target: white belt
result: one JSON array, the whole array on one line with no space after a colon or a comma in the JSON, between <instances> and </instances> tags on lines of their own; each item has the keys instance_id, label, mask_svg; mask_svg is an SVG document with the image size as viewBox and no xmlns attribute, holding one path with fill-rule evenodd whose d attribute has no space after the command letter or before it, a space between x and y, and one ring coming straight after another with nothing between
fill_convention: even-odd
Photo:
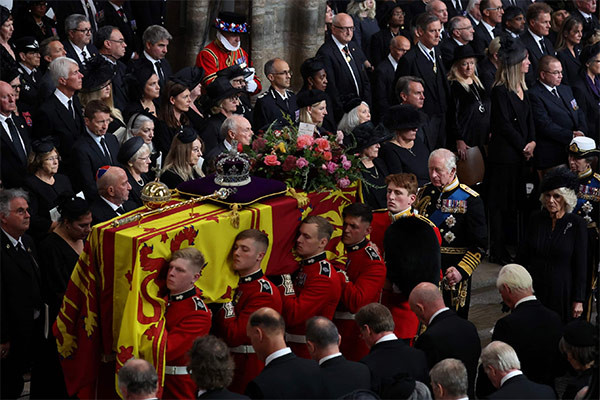
<instances>
[{"instance_id":1,"label":"white belt","mask_svg":"<svg viewBox=\"0 0 600 400\"><path fill-rule=\"evenodd\" d=\"M304 335L299 335L287 333L285 333L285 337L286 341L293 343L298 343L305 344L306 342L306 336Z\"/></svg>"},{"instance_id":2,"label":"white belt","mask_svg":"<svg viewBox=\"0 0 600 400\"><path fill-rule=\"evenodd\" d=\"M165 366L165 374L168 375L188 375L187 367L183 366Z\"/></svg>"},{"instance_id":3,"label":"white belt","mask_svg":"<svg viewBox=\"0 0 600 400\"><path fill-rule=\"evenodd\" d=\"M354 320L356 315L349 312L346 312L336 311L334 314L334 319L345 320Z\"/></svg>"},{"instance_id":4,"label":"white belt","mask_svg":"<svg viewBox=\"0 0 600 400\"><path fill-rule=\"evenodd\" d=\"M250 345L240 345L240 346L229 348L230 352L235 353L250 354L255 352L254 348Z\"/></svg>"}]
</instances>

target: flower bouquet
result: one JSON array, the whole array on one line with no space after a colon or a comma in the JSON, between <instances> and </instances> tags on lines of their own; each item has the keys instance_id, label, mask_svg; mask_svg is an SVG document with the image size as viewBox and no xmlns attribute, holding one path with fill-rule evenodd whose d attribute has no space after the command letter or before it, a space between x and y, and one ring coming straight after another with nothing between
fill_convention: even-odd
<instances>
[{"instance_id":1,"label":"flower bouquet","mask_svg":"<svg viewBox=\"0 0 600 400\"><path fill-rule=\"evenodd\" d=\"M334 190L347 187L353 182L361 178L359 160L355 155L346 154L341 144L344 136L332 134L316 138L309 134L299 134L297 126L274 127L272 124L265 133L255 136L250 146L244 146L244 151L251 159L251 173L257 176L284 181L289 187L306 191L313 191Z\"/></svg>"}]
</instances>

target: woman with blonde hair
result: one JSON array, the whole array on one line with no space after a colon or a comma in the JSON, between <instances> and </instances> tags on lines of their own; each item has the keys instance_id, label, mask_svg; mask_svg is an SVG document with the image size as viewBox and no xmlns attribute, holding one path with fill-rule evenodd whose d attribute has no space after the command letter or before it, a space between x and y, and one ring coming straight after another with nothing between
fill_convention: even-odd
<instances>
[{"instance_id":1,"label":"woman with blonde hair","mask_svg":"<svg viewBox=\"0 0 600 400\"><path fill-rule=\"evenodd\" d=\"M199 164L200 159L203 153L203 143L194 130L190 127L184 127L173 139L169 152L166 157L160 180L171 189L175 188L181 183L205 176Z\"/></svg>"},{"instance_id":2,"label":"woman with blonde hair","mask_svg":"<svg viewBox=\"0 0 600 400\"><path fill-rule=\"evenodd\" d=\"M369 53L369 49L371 37L380 30L378 22L375 18L376 14L376 5L375 0L370 0L358 1L352 0L347 7L347 13L354 19L354 40L362 49L365 55Z\"/></svg>"},{"instance_id":3,"label":"woman with blonde hair","mask_svg":"<svg viewBox=\"0 0 600 400\"><path fill-rule=\"evenodd\" d=\"M297 97L296 101L299 108L299 122L304 123L312 124L315 126L314 133L315 136L322 136L328 133L322 128L323 122L327 113L327 105L326 101L327 97L326 93L320 90L315 89L311 89L300 92Z\"/></svg>"},{"instance_id":4,"label":"woman with blonde hair","mask_svg":"<svg viewBox=\"0 0 600 400\"><path fill-rule=\"evenodd\" d=\"M575 17L568 17L564 22L558 34L556 46L557 57L563 66L563 77L562 84L572 84L577 81L579 72L581 65L579 58L582 49L581 44L583 29L582 21Z\"/></svg>"}]
</instances>

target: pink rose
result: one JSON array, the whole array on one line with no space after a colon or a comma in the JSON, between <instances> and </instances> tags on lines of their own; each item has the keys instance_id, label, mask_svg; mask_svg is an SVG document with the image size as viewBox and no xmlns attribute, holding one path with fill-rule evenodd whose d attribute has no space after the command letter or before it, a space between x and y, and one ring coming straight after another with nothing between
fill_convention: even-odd
<instances>
[{"instance_id":1,"label":"pink rose","mask_svg":"<svg viewBox=\"0 0 600 400\"><path fill-rule=\"evenodd\" d=\"M344 169L346 170L350 169L352 165L351 161L348 160L345 155L342 155L342 160L341 164Z\"/></svg>"},{"instance_id":2,"label":"pink rose","mask_svg":"<svg viewBox=\"0 0 600 400\"><path fill-rule=\"evenodd\" d=\"M252 149L257 152L263 151L266 146L267 142L264 138L260 137L258 137L252 141Z\"/></svg>"},{"instance_id":3,"label":"pink rose","mask_svg":"<svg viewBox=\"0 0 600 400\"><path fill-rule=\"evenodd\" d=\"M350 181L348 178L345 177L338 180L337 184L339 188L345 188L349 186L351 182Z\"/></svg>"},{"instance_id":4,"label":"pink rose","mask_svg":"<svg viewBox=\"0 0 600 400\"><path fill-rule=\"evenodd\" d=\"M287 172L292 170L296 167L296 163L297 159L295 156L291 155L290 155L288 156L287 156L282 166L282 170Z\"/></svg>"},{"instance_id":5,"label":"pink rose","mask_svg":"<svg viewBox=\"0 0 600 400\"><path fill-rule=\"evenodd\" d=\"M323 159L327 161L330 161L332 158L332 153L328 151L325 151L323 154Z\"/></svg>"},{"instance_id":6,"label":"pink rose","mask_svg":"<svg viewBox=\"0 0 600 400\"><path fill-rule=\"evenodd\" d=\"M297 148L300 149L304 149L311 146L312 145L314 140L312 136L310 135L302 135L297 138Z\"/></svg>"},{"instance_id":7,"label":"pink rose","mask_svg":"<svg viewBox=\"0 0 600 400\"><path fill-rule=\"evenodd\" d=\"M277 166L282 164L278 161L278 160L276 155L267 155L266 157L265 155L264 161L265 165L272 166Z\"/></svg>"},{"instance_id":8,"label":"pink rose","mask_svg":"<svg viewBox=\"0 0 600 400\"><path fill-rule=\"evenodd\" d=\"M344 133L340 130L338 130L336 134L336 142L341 145L342 143L343 145L344 137Z\"/></svg>"},{"instance_id":9,"label":"pink rose","mask_svg":"<svg viewBox=\"0 0 600 400\"><path fill-rule=\"evenodd\" d=\"M314 142L317 147L317 151L322 152L329 151L330 149L330 144L327 138L318 138L314 140Z\"/></svg>"},{"instance_id":10,"label":"pink rose","mask_svg":"<svg viewBox=\"0 0 600 400\"><path fill-rule=\"evenodd\" d=\"M296 160L296 167L301 168L303 168L309 165L309 162L303 157L301 157Z\"/></svg>"},{"instance_id":11,"label":"pink rose","mask_svg":"<svg viewBox=\"0 0 600 400\"><path fill-rule=\"evenodd\" d=\"M338 169L339 165L333 162L329 161L326 165L327 172L331 174L332 174Z\"/></svg>"}]
</instances>

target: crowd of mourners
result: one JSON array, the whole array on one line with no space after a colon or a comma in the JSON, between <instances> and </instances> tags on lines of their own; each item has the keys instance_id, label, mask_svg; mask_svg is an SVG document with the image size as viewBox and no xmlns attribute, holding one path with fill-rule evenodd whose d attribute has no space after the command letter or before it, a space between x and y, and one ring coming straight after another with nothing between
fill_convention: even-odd
<instances>
[{"instance_id":1,"label":"crowd of mourners","mask_svg":"<svg viewBox=\"0 0 600 400\"><path fill-rule=\"evenodd\" d=\"M250 27L246 15L221 11L213 22L215 38L198 53L195 64L174 72L167 58L173 37L165 27L168 0L12 0L10 9L0 5L0 222L2 245L1 396L18 399L26 379L31 378L31 398L68 398L51 327L61 307L65 290L92 226L142 206L142 187L157 177L170 188L215 172L215 159L239 144L248 146L266 130L293 125L318 137L343 138L344 151L361 156L361 202L345 208L342 240L349 260L343 265L325 258L333 228L326 219L311 216L301 223L294 250L301 260L294 275L264 277L260 264L270 244L268 237L254 229L240 232L231 251L240 282L233 303L206 305L195 283L205 263L203 254L194 249L174 253L169 264L167 330L169 336L164 385L159 385L153 367L140 359L127 363L119 374L121 395L153 397L160 386L164 398L290 398L368 398L575 398L588 392L598 344L597 327L589 323L594 310L599 260L600 176L597 172L600 134L600 26L596 1L469 0L327 1L323 43L315 55L292 67L282 58L258 60L240 46ZM485 257L503 266L496 285L510 314L496 323L491 344L482 350L475 327L468 319L472 274ZM302 85L297 93L290 89L301 85L291 72L300 70ZM568 384L555 385L556 377L570 376ZM258 78L255 69L261 67L267 82Z\"/></svg>"}]
</instances>

